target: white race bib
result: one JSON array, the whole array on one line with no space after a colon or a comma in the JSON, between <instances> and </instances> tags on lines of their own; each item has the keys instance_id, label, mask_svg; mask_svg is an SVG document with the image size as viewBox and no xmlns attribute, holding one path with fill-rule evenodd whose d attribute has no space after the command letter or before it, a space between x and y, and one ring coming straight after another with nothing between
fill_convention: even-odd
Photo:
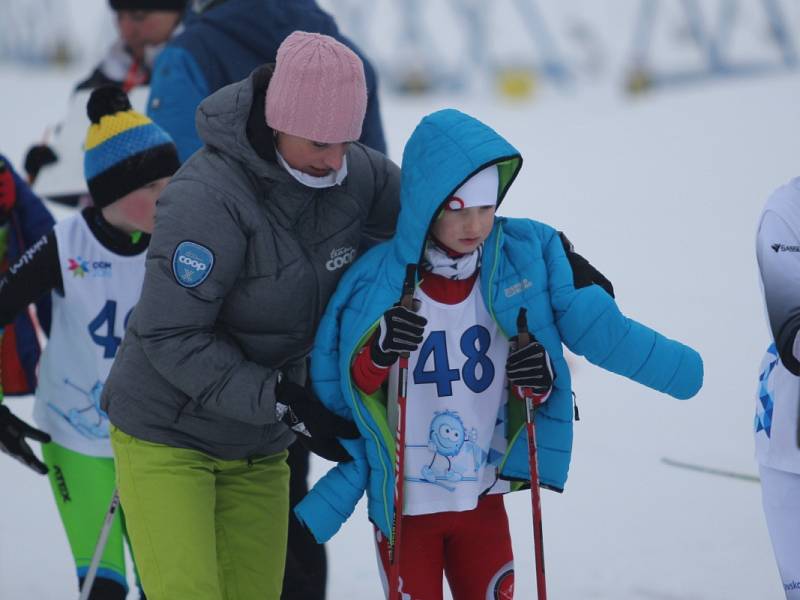
<instances>
[{"instance_id":1,"label":"white race bib","mask_svg":"<svg viewBox=\"0 0 800 600\"><path fill-rule=\"evenodd\" d=\"M130 314L140 295L144 276L146 251L134 256L117 255L100 244L91 232L83 216L79 215L56 224L55 231L65 296L52 292L53 313L50 338L42 355L34 414L37 424L51 435L54 441L70 450L94 456L111 457L107 417L99 405L102 389L125 331Z\"/></svg>"},{"instance_id":2,"label":"white race bib","mask_svg":"<svg viewBox=\"0 0 800 600\"><path fill-rule=\"evenodd\" d=\"M409 359L406 411L405 478L405 514L411 515L470 510L476 507L479 496L485 492L499 493L508 491L508 483L497 479L498 465L506 450L505 404L506 394L505 364L508 352L508 342L486 309L479 285L475 285L469 296L457 305L443 304L432 299L419 289L415 295L421 304L419 314L428 320L423 341ZM390 380L392 386L396 380L397 365Z\"/></svg>"}]
</instances>

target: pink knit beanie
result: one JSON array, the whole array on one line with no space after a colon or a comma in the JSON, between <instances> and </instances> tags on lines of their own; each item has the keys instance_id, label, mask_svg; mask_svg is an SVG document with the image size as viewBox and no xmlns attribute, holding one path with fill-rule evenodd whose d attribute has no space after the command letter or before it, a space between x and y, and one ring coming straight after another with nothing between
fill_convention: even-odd
<instances>
[{"instance_id":1,"label":"pink knit beanie","mask_svg":"<svg viewBox=\"0 0 800 600\"><path fill-rule=\"evenodd\" d=\"M360 139L367 102L367 92L363 64L360 58L350 49L330 36L314 33L295 31L284 40L278 50L275 70L266 92L266 123L274 130L322 143L336 143L354 141Z\"/></svg>"}]
</instances>

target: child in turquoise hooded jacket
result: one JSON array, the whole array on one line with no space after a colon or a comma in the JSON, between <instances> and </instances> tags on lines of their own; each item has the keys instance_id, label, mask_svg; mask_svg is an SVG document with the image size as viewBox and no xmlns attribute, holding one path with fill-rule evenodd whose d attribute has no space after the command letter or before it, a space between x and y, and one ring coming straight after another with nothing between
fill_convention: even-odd
<instances>
[{"instance_id":1,"label":"child in turquoise hooded jacket","mask_svg":"<svg viewBox=\"0 0 800 600\"><path fill-rule=\"evenodd\" d=\"M332 410L355 421L363 436L357 440L340 440L354 460L335 466L294 510L320 543L329 540L349 516L366 490L369 517L381 534L389 539L393 517L395 442L388 416L392 405L386 384L369 394L353 382L353 363L363 347L381 333L379 326L400 298L407 265L423 264L433 223L453 194L474 176L494 165L498 173L497 206L502 201L523 164L519 152L491 128L469 116L449 108L426 116L415 129L404 150L402 166L401 209L395 238L375 247L357 261L340 282L319 327L312 359L312 378L317 396ZM574 407L569 370L563 354L563 345L597 365L679 399L687 399L698 393L703 381L703 364L698 352L623 315L610 295L597 285L576 289L570 264L556 229L535 220L495 217L491 231L479 248L475 284L498 335L510 339L516 335L516 320L521 307L527 309L528 328L546 352L553 385L535 417L538 446L539 485L562 492L566 482L571 454ZM523 404L513 399L502 403L498 421L504 421L505 438L502 455L493 460L499 478L513 490L530 481ZM418 375L431 368L436 361L424 364ZM502 365L494 373L503 377Z\"/></svg>"}]
</instances>

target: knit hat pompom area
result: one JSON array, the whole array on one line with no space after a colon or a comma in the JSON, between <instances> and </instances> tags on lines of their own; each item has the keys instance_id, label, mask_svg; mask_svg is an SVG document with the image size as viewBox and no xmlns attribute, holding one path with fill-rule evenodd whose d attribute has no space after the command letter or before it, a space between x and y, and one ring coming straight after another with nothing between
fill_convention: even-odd
<instances>
[{"instance_id":1,"label":"knit hat pompom area","mask_svg":"<svg viewBox=\"0 0 800 600\"><path fill-rule=\"evenodd\" d=\"M267 89L265 115L268 126L274 130L321 143L338 143L354 141L360 139L367 103L367 90L363 63L355 52L334 38L323 34L295 31L282 42L277 52L275 69Z\"/></svg>"},{"instance_id":2,"label":"knit hat pompom area","mask_svg":"<svg viewBox=\"0 0 800 600\"><path fill-rule=\"evenodd\" d=\"M93 91L87 104L87 113L91 122L85 142L84 173L90 193L95 204L100 207L107 206L126 195L159 179L173 175L180 165L176 147L168 134L146 116L133 110L126 94L117 86L103 86Z\"/></svg>"},{"instance_id":3,"label":"knit hat pompom area","mask_svg":"<svg viewBox=\"0 0 800 600\"><path fill-rule=\"evenodd\" d=\"M99 124L101 117L132 109L129 99L125 92L120 87L109 85L96 89L91 95L87 104L87 114L91 122L95 124Z\"/></svg>"}]
</instances>

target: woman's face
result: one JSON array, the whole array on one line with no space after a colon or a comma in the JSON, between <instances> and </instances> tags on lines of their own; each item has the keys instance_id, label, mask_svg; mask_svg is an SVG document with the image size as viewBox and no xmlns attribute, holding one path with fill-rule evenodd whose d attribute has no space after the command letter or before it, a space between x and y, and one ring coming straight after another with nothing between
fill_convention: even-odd
<instances>
[{"instance_id":1,"label":"woman's face","mask_svg":"<svg viewBox=\"0 0 800 600\"><path fill-rule=\"evenodd\" d=\"M495 205L466 208L455 210L444 210L442 216L434 222L431 231L435 238L448 248L456 252L464 254L474 251L491 233L494 221Z\"/></svg>"},{"instance_id":2,"label":"woman's face","mask_svg":"<svg viewBox=\"0 0 800 600\"><path fill-rule=\"evenodd\" d=\"M102 212L107 221L119 229L131 233L137 231L152 233L157 199L170 180L169 176L154 181L124 196L110 205L103 208Z\"/></svg>"},{"instance_id":3,"label":"woman's face","mask_svg":"<svg viewBox=\"0 0 800 600\"><path fill-rule=\"evenodd\" d=\"M349 143L337 143L333 144L321 143L284 133L278 131L276 139L276 147L285 160L292 168L315 177L323 177L341 168Z\"/></svg>"}]
</instances>

